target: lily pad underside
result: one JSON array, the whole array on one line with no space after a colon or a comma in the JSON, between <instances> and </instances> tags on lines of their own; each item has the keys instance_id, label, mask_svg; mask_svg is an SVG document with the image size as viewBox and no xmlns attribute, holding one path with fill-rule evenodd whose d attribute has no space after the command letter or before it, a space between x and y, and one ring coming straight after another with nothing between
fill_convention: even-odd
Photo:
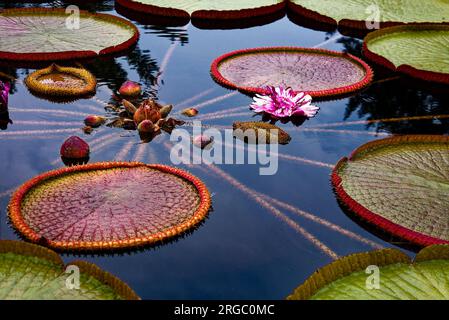
<instances>
[{"instance_id":1,"label":"lily pad underside","mask_svg":"<svg viewBox=\"0 0 449 320\"><path fill-rule=\"evenodd\" d=\"M332 174L332 181L337 197L350 212L388 233L421 246L449 243L449 137L445 136L421 135L410 135L393 137L374 141L361 146L352 153L350 157L341 159L335 167Z\"/></svg>"},{"instance_id":2,"label":"lily pad underside","mask_svg":"<svg viewBox=\"0 0 449 320\"><path fill-rule=\"evenodd\" d=\"M285 6L284 0L190 0L116 0L116 3L131 10L156 15L175 18L185 18L213 20L234 20L254 17L272 14L284 10Z\"/></svg>"},{"instance_id":3,"label":"lily pad underside","mask_svg":"<svg viewBox=\"0 0 449 320\"><path fill-rule=\"evenodd\" d=\"M190 230L204 220L208 213L211 203L209 192L205 186L199 179L180 169L162 165L149 165L133 162L106 162L72 167L51 171L34 178L23 185L15 192L8 207L10 220L18 232L27 240L59 250L68 251L80 251L87 250L98 251L133 248L140 246L157 244L165 240L181 235Z\"/></svg>"},{"instance_id":4,"label":"lily pad underside","mask_svg":"<svg viewBox=\"0 0 449 320\"><path fill-rule=\"evenodd\" d=\"M445 0L431 0L427 1L415 0L378 0L376 1L368 0L289 0L288 5L289 9L303 17L322 22L323 24L339 26L351 29L359 29L366 30L372 28L377 23L382 27L413 23L449 23L449 2Z\"/></svg>"},{"instance_id":5,"label":"lily pad underside","mask_svg":"<svg viewBox=\"0 0 449 320\"><path fill-rule=\"evenodd\" d=\"M432 245L421 250L412 262L406 254L396 249L387 249L355 254L341 258L318 270L291 294L287 299L292 300L449 300L449 247L445 245ZM377 274L379 282L374 279Z\"/></svg>"},{"instance_id":6,"label":"lily pad underside","mask_svg":"<svg viewBox=\"0 0 449 320\"><path fill-rule=\"evenodd\" d=\"M27 76L25 83L30 91L40 96L71 97L77 97L86 96L90 94L94 94L96 89L96 79L90 72L85 69L81 68L63 67L53 64L50 67L36 71Z\"/></svg>"},{"instance_id":7,"label":"lily pad underside","mask_svg":"<svg viewBox=\"0 0 449 320\"><path fill-rule=\"evenodd\" d=\"M19 241L0 240L0 300L36 300L40 299L49 300L135 300L140 299L131 288L119 279L99 268L95 265L84 261L75 261L65 266L60 256L53 251L43 247ZM75 278L77 270L79 270L79 289L75 288L77 284Z\"/></svg>"},{"instance_id":8,"label":"lily pad underside","mask_svg":"<svg viewBox=\"0 0 449 320\"><path fill-rule=\"evenodd\" d=\"M449 85L449 25L411 25L409 26L399 26L382 29L371 33L365 38L363 48L363 54L370 60L385 67L418 79Z\"/></svg>"},{"instance_id":9,"label":"lily pad underside","mask_svg":"<svg viewBox=\"0 0 449 320\"><path fill-rule=\"evenodd\" d=\"M99 55L114 54L126 50L137 42L139 35L138 29L132 23L119 17L106 14L94 14L84 11L80 12L79 28L66 12L62 9L32 8L8 9L0 12L0 30L2 30L2 39L0 43L0 60L27 61L31 62L63 60L95 57Z\"/></svg>"},{"instance_id":10,"label":"lily pad underside","mask_svg":"<svg viewBox=\"0 0 449 320\"><path fill-rule=\"evenodd\" d=\"M211 66L211 74L215 81L228 88L237 89L246 93L268 94L267 86L276 86L290 87L295 91L303 91L315 98L330 98L344 96L362 89L371 83L373 76L371 68L363 61L349 54L329 50L294 47L276 47L272 48L256 48L236 51L228 53L216 59Z\"/></svg>"}]
</instances>

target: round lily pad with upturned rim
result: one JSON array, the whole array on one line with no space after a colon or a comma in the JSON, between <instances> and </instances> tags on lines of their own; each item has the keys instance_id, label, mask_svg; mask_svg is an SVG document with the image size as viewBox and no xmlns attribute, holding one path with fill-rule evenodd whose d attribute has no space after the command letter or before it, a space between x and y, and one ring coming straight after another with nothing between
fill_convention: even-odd
<instances>
[{"instance_id":1,"label":"round lily pad with upturned rim","mask_svg":"<svg viewBox=\"0 0 449 320\"><path fill-rule=\"evenodd\" d=\"M26 77L25 82L29 90L39 95L45 96L68 97L75 97L86 96L90 94L94 94L96 90L96 79L90 72L82 68L63 67L53 64L47 68L35 71Z\"/></svg>"},{"instance_id":2,"label":"round lily pad with upturned rim","mask_svg":"<svg viewBox=\"0 0 449 320\"><path fill-rule=\"evenodd\" d=\"M0 60L25 61L33 62L91 58L101 55L114 54L126 50L136 43L139 37L138 29L129 21L113 15L80 11L79 29L72 29L67 27L66 23L70 18L63 9L33 8L24 8L22 9L7 9L0 12L0 28L2 32L2 40L0 44Z\"/></svg>"},{"instance_id":3,"label":"round lily pad with upturned rim","mask_svg":"<svg viewBox=\"0 0 449 320\"><path fill-rule=\"evenodd\" d=\"M418 79L449 85L449 25L437 25L429 24L427 25L415 25L399 26L382 29L371 33L365 37L363 45L363 53L366 58L391 70L399 72Z\"/></svg>"},{"instance_id":4,"label":"round lily pad with upturned rim","mask_svg":"<svg viewBox=\"0 0 449 320\"><path fill-rule=\"evenodd\" d=\"M34 300L38 299L53 300L76 300L80 299L91 300L138 300L139 298L130 287L119 279L93 264L83 261L75 261L65 265L59 255L53 251L40 246L20 241L0 240L0 300ZM76 269L79 270L79 288L71 287L76 285L74 278Z\"/></svg>"},{"instance_id":5,"label":"round lily pad with upturned rim","mask_svg":"<svg viewBox=\"0 0 449 320\"><path fill-rule=\"evenodd\" d=\"M417 0L395 1L383 0L379 1L363 0L288 0L288 8L295 13L310 19L316 20L328 25L333 25L351 29L360 29L367 30L367 22L370 26L374 23L378 23L381 28L402 24L415 23L442 23L449 24L449 3L444 0L431 0L427 1ZM379 22L376 20L377 16L378 11Z\"/></svg>"},{"instance_id":6,"label":"round lily pad with upturned rim","mask_svg":"<svg viewBox=\"0 0 449 320\"><path fill-rule=\"evenodd\" d=\"M425 135L396 136L367 143L354 151L349 158L342 158L335 167L332 173L332 183L338 199L349 211L364 220L388 233L418 245L423 246L449 243L449 137L445 136Z\"/></svg>"},{"instance_id":7,"label":"round lily pad with upturned rim","mask_svg":"<svg viewBox=\"0 0 449 320\"><path fill-rule=\"evenodd\" d=\"M425 248L420 251L412 262L406 254L396 249L385 249L350 255L339 259L318 270L311 276L289 296L287 300L438 300L449 300L449 247L445 245L434 245Z\"/></svg>"},{"instance_id":8,"label":"round lily pad with upturned rim","mask_svg":"<svg viewBox=\"0 0 449 320\"><path fill-rule=\"evenodd\" d=\"M343 96L361 90L370 84L373 78L373 71L365 62L358 58L346 53L321 49L294 47L265 47L233 51L219 57L212 63L211 74L215 81L226 87L248 93L268 94L266 86L277 86L290 87L295 91L305 92L315 98L326 98Z\"/></svg>"},{"instance_id":9,"label":"round lily pad with upturned rim","mask_svg":"<svg viewBox=\"0 0 449 320\"><path fill-rule=\"evenodd\" d=\"M48 172L31 179L19 188L13 195L8 206L9 216L12 224L21 236L30 241L58 250L69 251L96 251L124 249L156 244L183 234L198 225L207 217L211 204L210 194L201 180L182 170L172 167L154 164L150 165L133 162L103 162L60 169Z\"/></svg>"}]
</instances>

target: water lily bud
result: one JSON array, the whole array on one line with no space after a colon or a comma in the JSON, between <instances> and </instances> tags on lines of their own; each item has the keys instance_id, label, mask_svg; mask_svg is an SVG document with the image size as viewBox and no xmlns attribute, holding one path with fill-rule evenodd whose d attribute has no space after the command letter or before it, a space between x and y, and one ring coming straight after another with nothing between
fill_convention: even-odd
<instances>
[{"instance_id":1,"label":"water lily bud","mask_svg":"<svg viewBox=\"0 0 449 320\"><path fill-rule=\"evenodd\" d=\"M162 118L166 118L172 110L173 106L171 105L165 105L167 106L163 106L159 111L161 115Z\"/></svg>"},{"instance_id":2,"label":"water lily bud","mask_svg":"<svg viewBox=\"0 0 449 320\"><path fill-rule=\"evenodd\" d=\"M199 135L193 138L193 144L197 147L203 149L210 145L213 141L213 137L211 137L204 135Z\"/></svg>"},{"instance_id":3,"label":"water lily bud","mask_svg":"<svg viewBox=\"0 0 449 320\"><path fill-rule=\"evenodd\" d=\"M119 90L119 94L122 96L131 97L136 97L140 95L141 93L141 86L137 83L129 80L125 82L124 82L120 88Z\"/></svg>"},{"instance_id":4,"label":"water lily bud","mask_svg":"<svg viewBox=\"0 0 449 320\"><path fill-rule=\"evenodd\" d=\"M91 116L86 117L84 121L85 125L94 128L100 127L101 125L105 123L106 119L104 117L93 115L89 115Z\"/></svg>"},{"instance_id":5,"label":"water lily bud","mask_svg":"<svg viewBox=\"0 0 449 320\"><path fill-rule=\"evenodd\" d=\"M151 133L155 131L155 126L152 121L148 120L143 120L145 121L140 122L137 128L140 133Z\"/></svg>"},{"instance_id":6,"label":"water lily bud","mask_svg":"<svg viewBox=\"0 0 449 320\"><path fill-rule=\"evenodd\" d=\"M195 116L199 113L197 109L193 108L187 108L183 110L182 111L181 113L186 116L190 117L194 117Z\"/></svg>"},{"instance_id":7,"label":"water lily bud","mask_svg":"<svg viewBox=\"0 0 449 320\"><path fill-rule=\"evenodd\" d=\"M68 159L78 159L87 158L89 157L90 149L88 144L82 139L76 136L71 136L63 143L61 147L60 152L61 157Z\"/></svg>"},{"instance_id":8,"label":"water lily bud","mask_svg":"<svg viewBox=\"0 0 449 320\"><path fill-rule=\"evenodd\" d=\"M157 106L153 101L153 103L149 102L144 102L136 111L134 114L133 118L134 122L138 125L141 122L145 120L149 120L153 123L156 123L160 118L161 120L161 114L158 107Z\"/></svg>"}]
</instances>

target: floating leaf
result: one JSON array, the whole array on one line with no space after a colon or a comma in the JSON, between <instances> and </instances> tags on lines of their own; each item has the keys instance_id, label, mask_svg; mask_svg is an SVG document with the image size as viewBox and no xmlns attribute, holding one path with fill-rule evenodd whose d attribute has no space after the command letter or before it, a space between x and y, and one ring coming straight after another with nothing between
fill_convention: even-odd
<instances>
[{"instance_id":1,"label":"floating leaf","mask_svg":"<svg viewBox=\"0 0 449 320\"><path fill-rule=\"evenodd\" d=\"M49 61L82 58L90 58L99 55L116 53L125 50L137 42L139 34L137 28L128 21L108 14L94 14L83 11L80 12L79 28L75 25L70 25L70 17L66 14L64 9L27 8L23 9L8 9L0 12L0 28L2 32L2 39L0 43L0 59L4 60L27 61Z\"/></svg>"},{"instance_id":2,"label":"floating leaf","mask_svg":"<svg viewBox=\"0 0 449 320\"><path fill-rule=\"evenodd\" d=\"M210 207L210 196L206 187L200 180L186 172L176 168L160 165L148 165L132 162L105 162L60 169L43 174L27 182L16 191L9 204L9 215L13 225L27 240L61 250L97 250L122 249L154 244L184 233L202 221L206 216Z\"/></svg>"},{"instance_id":3,"label":"floating leaf","mask_svg":"<svg viewBox=\"0 0 449 320\"><path fill-rule=\"evenodd\" d=\"M449 23L449 4L447 1L435 0L424 1L418 0L394 1L350 0L289 0L289 8L298 14L302 16L316 20L326 24L330 24L359 29L367 29L367 25L371 26L374 23L379 23L381 27L407 23Z\"/></svg>"},{"instance_id":4,"label":"floating leaf","mask_svg":"<svg viewBox=\"0 0 449 320\"><path fill-rule=\"evenodd\" d=\"M212 64L211 73L214 79L223 86L251 93L269 94L266 88L267 86L284 87L290 87L296 91L303 91L315 98L337 96L342 96L366 87L372 81L373 73L369 66L361 60L351 55L340 52L326 50L295 47L277 47L273 48L258 48L234 51L217 58Z\"/></svg>"},{"instance_id":5,"label":"floating leaf","mask_svg":"<svg viewBox=\"0 0 449 320\"><path fill-rule=\"evenodd\" d=\"M53 251L43 247L19 241L0 240L0 300L35 300L39 299L52 300L120 300L124 299L133 300L139 299L132 289L116 277L102 270L95 265L84 261L76 261L65 266L60 256ZM77 284L69 277L73 277L75 268L79 268L80 273L79 290L71 286Z\"/></svg>"},{"instance_id":6,"label":"floating leaf","mask_svg":"<svg viewBox=\"0 0 449 320\"><path fill-rule=\"evenodd\" d=\"M96 79L90 72L84 69L80 68L61 67L57 65L53 64L50 67L36 71L27 76L25 80L25 83L30 91L38 95L46 96L69 97L75 97L84 96L95 93L96 87Z\"/></svg>"},{"instance_id":7,"label":"floating leaf","mask_svg":"<svg viewBox=\"0 0 449 320\"><path fill-rule=\"evenodd\" d=\"M449 247L445 245L432 245L420 251L412 263L407 255L396 249L386 249L356 254L341 258L317 271L290 295L287 299L296 300L314 299L319 300L434 300L449 299ZM378 285L368 277L376 277L372 270L373 266L379 268L379 281ZM370 271L367 275L366 269Z\"/></svg>"},{"instance_id":8,"label":"floating leaf","mask_svg":"<svg viewBox=\"0 0 449 320\"><path fill-rule=\"evenodd\" d=\"M419 135L410 135L387 138L368 143L355 150L350 157L341 159L334 169L332 176L332 182L339 200L353 213L370 223L392 234L422 246L433 244L449 243L449 225L448 221L449 195L449 137L445 136Z\"/></svg>"},{"instance_id":9,"label":"floating leaf","mask_svg":"<svg viewBox=\"0 0 449 320\"><path fill-rule=\"evenodd\" d=\"M416 78L445 84L449 84L449 25L413 25L411 26L400 26L382 29L371 33L365 38L363 49L363 53L367 58L392 70L404 73L408 75Z\"/></svg>"},{"instance_id":10,"label":"floating leaf","mask_svg":"<svg viewBox=\"0 0 449 320\"><path fill-rule=\"evenodd\" d=\"M272 143L287 144L290 142L291 138L289 134L277 126L269 123L261 122L237 122L239 121L233 123L233 130L234 136L248 143L252 144L261 143L265 143L269 144ZM262 141L259 140L259 135L262 139Z\"/></svg>"}]
</instances>

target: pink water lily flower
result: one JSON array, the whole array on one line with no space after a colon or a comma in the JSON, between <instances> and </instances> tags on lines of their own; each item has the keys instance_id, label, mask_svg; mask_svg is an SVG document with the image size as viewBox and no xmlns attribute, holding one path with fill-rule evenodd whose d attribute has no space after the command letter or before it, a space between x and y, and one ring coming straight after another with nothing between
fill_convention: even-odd
<instances>
[{"instance_id":1,"label":"pink water lily flower","mask_svg":"<svg viewBox=\"0 0 449 320\"><path fill-rule=\"evenodd\" d=\"M1 80L0 82L0 111L7 111L8 107L8 99L10 88L10 84L8 83L3 83Z\"/></svg>"},{"instance_id":2,"label":"pink water lily flower","mask_svg":"<svg viewBox=\"0 0 449 320\"><path fill-rule=\"evenodd\" d=\"M295 93L290 87L285 88L279 87L268 86L269 95L256 95L253 102L250 107L256 112L265 112L277 118L282 118L296 116L300 116L309 118L313 117L317 114L319 107L312 105L312 97L302 92Z\"/></svg>"}]
</instances>

